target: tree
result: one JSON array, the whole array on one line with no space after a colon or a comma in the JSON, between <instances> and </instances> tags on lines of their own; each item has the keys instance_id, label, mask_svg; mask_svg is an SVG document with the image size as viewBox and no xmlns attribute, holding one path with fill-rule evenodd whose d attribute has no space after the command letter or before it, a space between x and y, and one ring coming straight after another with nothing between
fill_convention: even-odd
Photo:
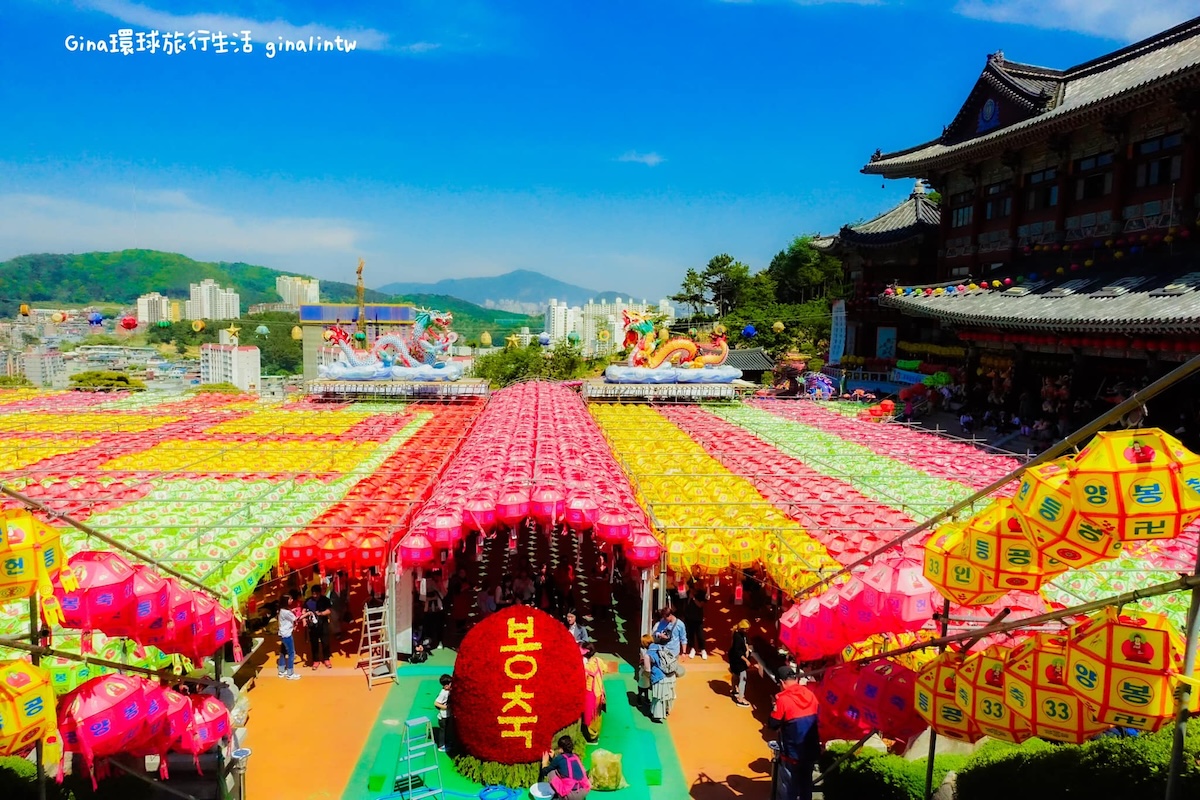
<instances>
[{"instance_id":1,"label":"tree","mask_svg":"<svg viewBox=\"0 0 1200 800\"><path fill-rule=\"evenodd\" d=\"M672 301L688 306L691 310L691 317L698 316L708 304L708 287L704 276L694 268L688 268L679 293L669 296Z\"/></svg>"},{"instance_id":2,"label":"tree","mask_svg":"<svg viewBox=\"0 0 1200 800\"><path fill-rule=\"evenodd\" d=\"M71 388L75 390L92 391L144 391L147 387L142 381L134 379L124 372L110 371L85 371L69 376Z\"/></svg>"},{"instance_id":3,"label":"tree","mask_svg":"<svg viewBox=\"0 0 1200 800\"><path fill-rule=\"evenodd\" d=\"M16 375L0 375L0 388L21 387L31 387L32 385L28 379L23 375L18 374Z\"/></svg>"},{"instance_id":4,"label":"tree","mask_svg":"<svg viewBox=\"0 0 1200 800\"><path fill-rule=\"evenodd\" d=\"M782 303L801 303L820 298L834 298L842 294L843 272L840 260L812 246L812 237L804 236L795 238L787 249L780 252L773 259L767 270L776 283L776 299Z\"/></svg>"},{"instance_id":5,"label":"tree","mask_svg":"<svg viewBox=\"0 0 1200 800\"><path fill-rule=\"evenodd\" d=\"M739 296L739 306L745 308L757 308L775 305L777 289L776 281L768 271L764 270L749 277Z\"/></svg>"},{"instance_id":6,"label":"tree","mask_svg":"<svg viewBox=\"0 0 1200 800\"><path fill-rule=\"evenodd\" d=\"M702 276L713 302L716 306L718 316L723 316L739 304L741 294L751 274L748 265L733 259L729 254L721 254L710 259Z\"/></svg>"}]
</instances>

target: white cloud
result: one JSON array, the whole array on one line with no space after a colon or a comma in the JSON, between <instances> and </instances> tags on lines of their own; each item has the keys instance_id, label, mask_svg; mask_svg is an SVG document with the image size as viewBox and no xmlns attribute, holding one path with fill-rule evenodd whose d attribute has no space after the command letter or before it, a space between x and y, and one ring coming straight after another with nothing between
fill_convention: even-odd
<instances>
[{"instance_id":1,"label":"white cloud","mask_svg":"<svg viewBox=\"0 0 1200 800\"><path fill-rule=\"evenodd\" d=\"M314 23L299 25L281 19L271 20L257 20L221 13L205 13L181 15L159 10L128 0L80 0L83 6L115 18L130 25L149 29L189 31L196 30L220 31L230 34L248 29L254 42L274 41L281 36L286 40L307 39L313 35L332 40L336 36L356 41L356 49L380 51L390 50L412 54L420 54L436 48L436 44L421 42L404 46L391 47L388 34L372 28L340 28Z\"/></svg>"},{"instance_id":2,"label":"white cloud","mask_svg":"<svg viewBox=\"0 0 1200 800\"><path fill-rule=\"evenodd\" d=\"M30 193L0 193L0 241L6 242L0 260L31 252L78 252L140 248L181 252L198 259L245 260L252 257L291 258L298 256L345 257L346 252L359 252L365 232L353 223L332 218L274 217L243 215L205 206L179 190L138 190L136 196L126 188L117 196L98 197L94 200Z\"/></svg>"},{"instance_id":3,"label":"white cloud","mask_svg":"<svg viewBox=\"0 0 1200 800\"><path fill-rule=\"evenodd\" d=\"M626 162L639 163L650 167L654 167L666 161L662 156L655 152L645 153L639 153L635 151L629 151L619 156L617 160L621 162Z\"/></svg>"},{"instance_id":4,"label":"white cloud","mask_svg":"<svg viewBox=\"0 0 1200 800\"><path fill-rule=\"evenodd\" d=\"M1136 41L1172 27L1194 16L1197 9L1196 0L1157 0L1150 2L1123 0L960 0L955 7L956 13L970 18L994 22L1018 24L1048 29L1072 31L1099 37L1129 42Z\"/></svg>"}]
</instances>

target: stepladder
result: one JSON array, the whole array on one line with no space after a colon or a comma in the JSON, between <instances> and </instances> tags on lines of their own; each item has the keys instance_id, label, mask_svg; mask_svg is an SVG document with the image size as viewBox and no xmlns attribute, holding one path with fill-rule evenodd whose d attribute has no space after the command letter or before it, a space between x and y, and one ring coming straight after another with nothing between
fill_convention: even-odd
<instances>
[{"instance_id":1,"label":"stepladder","mask_svg":"<svg viewBox=\"0 0 1200 800\"><path fill-rule=\"evenodd\" d=\"M423 716L405 720L399 764L394 789L397 796L407 800L424 800L428 798L444 798L444 794L437 743L434 737L432 723L428 717Z\"/></svg>"},{"instance_id":2,"label":"stepladder","mask_svg":"<svg viewBox=\"0 0 1200 800\"><path fill-rule=\"evenodd\" d=\"M369 688L377 684L390 683L395 680L395 663L391 645L387 614L387 605L364 607L359 652L359 667L365 670Z\"/></svg>"}]
</instances>

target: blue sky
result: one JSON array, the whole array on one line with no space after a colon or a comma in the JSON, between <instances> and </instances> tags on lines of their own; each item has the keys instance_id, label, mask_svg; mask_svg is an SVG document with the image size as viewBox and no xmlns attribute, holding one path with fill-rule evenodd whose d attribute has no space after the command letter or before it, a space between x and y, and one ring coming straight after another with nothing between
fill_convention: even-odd
<instances>
[{"instance_id":1,"label":"blue sky","mask_svg":"<svg viewBox=\"0 0 1200 800\"><path fill-rule=\"evenodd\" d=\"M897 149L931 139L953 117L990 52L1001 49L1013 60L1062 67L1085 61L1194 15L1194 0L935 0L823 1L614 0L598 3L486 0L393 2L289 0L5 0L0 48L0 260L20 253L154 247L205 259L238 260L350 281L358 256L366 257L368 284L497 274L519 268L535 269L584 286L654 298L676 290L685 269L724 251L760 269L797 234L827 231L883 211L912 187L858 174L875 148ZM123 29L252 31L253 52L112 55L68 51L66 36L97 40ZM355 52L267 53L266 42L313 36L353 38Z\"/></svg>"}]
</instances>

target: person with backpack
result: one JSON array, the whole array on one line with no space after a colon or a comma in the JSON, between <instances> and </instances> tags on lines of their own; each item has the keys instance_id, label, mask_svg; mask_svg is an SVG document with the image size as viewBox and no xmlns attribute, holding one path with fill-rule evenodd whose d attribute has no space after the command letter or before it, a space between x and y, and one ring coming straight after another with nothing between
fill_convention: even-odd
<instances>
[{"instance_id":1,"label":"person with backpack","mask_svg":"<svg viewBox=\"0 0 1200 800\"><path fill-rule=\"evenodd\" d=\"M677 657L662 645L654 641L652 635L648 634L643 637L643 645L646 650L642 665L643 674L650 675L650 718L657 723L662 723L669 714L675 697L675 675L667 676L667 669L677 665Z\"/></svg>"},{"instance_id":2,"label":"person with backpack","mask_svg":"<svg viewBox=\"0 0 1200 800\"><path fill-rule=\"evenodd\" d=\"M572 738L564 735L558 739L556 752L545 751L542 758L542 767L539 778L549 784L554 793L553 798L564 800L585 800L591 788L591 784L580 758L574 751L575 747Z\"/></svg>"}]
</instances>

